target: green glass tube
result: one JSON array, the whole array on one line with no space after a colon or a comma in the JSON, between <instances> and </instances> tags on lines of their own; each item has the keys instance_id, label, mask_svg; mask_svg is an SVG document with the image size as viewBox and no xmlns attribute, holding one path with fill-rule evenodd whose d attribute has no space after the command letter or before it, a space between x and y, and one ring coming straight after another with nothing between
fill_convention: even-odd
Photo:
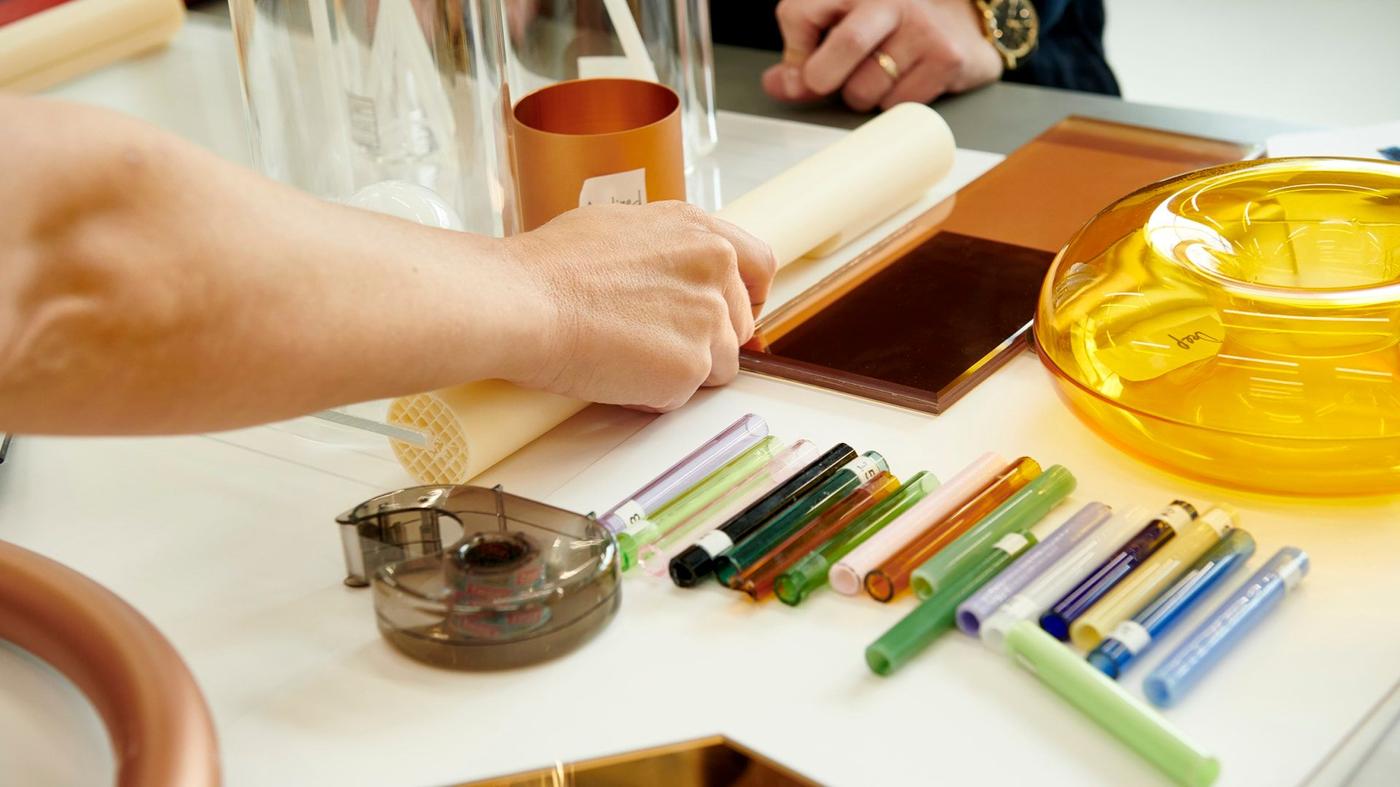
<instances>
[{"instance_id":1,"label":"green glass tube","mask_svg":"<svg viewBox=\"0 0 1400 787\"><path fill-rule=\"evenodd\" d=\"M776 580L775 593L783 603L795 606L827 582L830 567L906 511L939 485L938 477L926 471L921 471L906 481L900 490L802 559Z\"/></svg>"},{"instance_id":2,"label":"green glass tube","mask_svg":"<svg viewBox=\"0 0 1400 787\"><path fill-rule=\"evenodd\" d=\"M992 549L992 545L1008 533L1025 533L1044 518L1076 488L1077 480L1063 465L1053 465L1013 495L966 532L916 569L911 575L911 586L919 599L929 598L951 578L964 572L966 566L978 561Z\"/></svg>"},{"instance_id":3,"label":"green glass tube","mask_svg":"<svg viewBox=\"0 0 1400 787\"><path fill-rule=\"evenodd\" d=\"M783 448L783 442L771 434L734 459L719 468L651 516L634 522L616 535L621 561L622 570L626 571L636 564L639 549L659 538L677 524L704 508L729 490L765 467L775 454Z\"/></svg>"},{"instance_id":4,"label":"green glass tube","mask_svg":"<svg viewBox=\"0 0 1400 787\"><path fill-rule=\"evenodd\" d=\"M845 465L818 488L790 504L757 530L716 559L716 578L727 587L738 574L760 560L791 535L840 502L866 482L888 469L887 461L878 452L869 451Z\"/></svg>"},{"instance_id":5,"label":"green glass tube","mask_svg":"<svg viewBox=\"0 0 1400 787\"><path fill-rule=\"evenodd\" d=\"M957 608L977 590L1036 543L1035 535L1028 533L1007 533L974 562L964 563L956 576L950 576L940 590L923 602L886 632L866 649L865 655L868 666L877 674L890 675L955 625Z\"/></svg>"},{"instance_id":6,"label":"green glass tube","mask_svg":"<svg viewBox=\"0 0 1400 787\"><path fill-rule=\"evenodd\" d=\"M1188 787L1207 787L1219 777L1219 760L1187 738L1160 715L1028 619L1014 625L1006 635L1005 644L1013 659L1083 713L1153 764L1174 781Z\"/></svg>"}]
</instances>

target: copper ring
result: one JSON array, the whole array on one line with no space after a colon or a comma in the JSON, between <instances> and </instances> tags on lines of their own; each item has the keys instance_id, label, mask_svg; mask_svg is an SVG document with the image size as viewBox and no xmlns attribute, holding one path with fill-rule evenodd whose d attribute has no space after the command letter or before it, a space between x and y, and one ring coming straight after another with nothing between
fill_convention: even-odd
<instances>
[{"instance_id":1,"label":"copper ring","mask_svg":"<svg viewBox=\"0 0 1400 787\"><path fill-rule=\"evenodd\" d=\"M67 676L90 700L105 723L117 761L117 786L131 787L212 787L220 782L217 744L211 715L193 676L177 652L148 619L106 588L74 570L28 550L0 540L0 637L34 654Z\"/></svg>"},{"instance_id":2,"label":"copper ring","mask_svg":"<svg viewBox=\"0 0 1400 787\"><path fill-rule=\"evenodd\" d=\"M888 75L893 82L898 82L900 77L900 70L898 64L892 56L881 50L875 50L872 56L881 69Z\"/></svg>"}]
</instances>

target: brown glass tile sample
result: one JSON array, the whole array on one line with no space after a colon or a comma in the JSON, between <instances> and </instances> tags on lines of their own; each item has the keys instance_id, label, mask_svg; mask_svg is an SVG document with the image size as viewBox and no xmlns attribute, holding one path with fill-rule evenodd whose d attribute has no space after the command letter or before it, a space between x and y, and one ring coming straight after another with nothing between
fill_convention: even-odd
<instances>
[{"instance_id":1,"label":"brown glass tile sample","mask_svg":"<svg viewBox=\"0 0 1400 787\"><path fill-rule=\"evenodd\" d=\"M1042 281L1056 253L1094 214L1118 198L1152 182L1201 167L1242 159L1250 149L1237 144L1072 116L1048 130L957 193L761 321L755 339L740 356L743 368L930 412L940 412L1022 348Z\"/></svg>"},{"instance_id":2,"label":"brown glass tile sample","mask_svg":"<svg viewBox=\"0 0 1400 787\"><path fill-rule=\"evenodd\" d=\"M714 737L575 763L567 763L522 773L467 783L458 787L558 787L565 784L574 787L651 787L656 784L671 787L816 787L817 783L726 738Z\"/></svg>"}]
</instances>

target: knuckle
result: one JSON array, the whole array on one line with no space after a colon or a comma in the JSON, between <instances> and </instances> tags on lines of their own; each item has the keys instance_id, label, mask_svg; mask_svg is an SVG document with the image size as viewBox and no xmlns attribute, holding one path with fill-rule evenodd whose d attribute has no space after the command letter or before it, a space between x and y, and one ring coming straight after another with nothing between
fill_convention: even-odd
<instances>
[{"instance_id":1,"label":"knuckle","mask_svg":"<svg viewBox=\"0 0 1400 787\"><path fill-rule=\"evenodd\" d=\"M849 105L856 110L868 109L873 106L878 97L865 83L853 79L842 89L842 98Z\"/></svg>"},{"instance_id":2,"label":"knuckle","mask_svg":"<svg viewBox=\"0 0 1400 787\"><path fill-rule=\"evenodd\" d=\"M775 251L769 246L765 244L761 262L761 268L767 279L771 280L777 273L779 266Z\"/></svg>"},{"instance_id":3,"label":"knuckle","mask_svg":"<svg viewBox=\"0 0 1400 787\"><path fill-rule=\"evenodd\" d=\"M730 241L717 234L707 231L697 241L697 251L706 263L704 267L706 274L721 275L733 268L737 268L737 253Z\"/></svg>"},{"instance_id":4,"label":"knuckle","mask_svg":"<svg viewBox=\"0 0 1400 787\"><path fill-rule=\"evenodd\" d=\"M709 300L709 307L712 323L718 330L725 330L729 325L729 316L730 312L728 300L720 290L714 290Z\"/></svg>"},{"instance_id":5,"label":"knuckle","mask_svg":"<svg viewBox=\"0 0 1400 787\"><path fill-rule=\"evenodd\" d=\"M684 383L687 388L687 395L700 386L709 375L711 370L711 361L708 354L708 348L702 351L689 353L683 369L683 377Z\"/></svg>"},{"instance_id":6,"label":"knuckle","mask_svg":"<svg viewBox=\"0 0 1400 787\"><path fill-rule=\"evenodd\" d=\"M708 224L708 214L702 209L690 203L678 201L672 201L663 203L656 203L668 206L680 219L689 223L704 226Z\"/></svg>"},{"instance_id":7,"label":"knuckle","mask_svg":"<svg viewBox=\"0 0 1400 787\"><path fill-rule=\"evenodd\" d=\"M865 42L868 36L863 32L863 28L852 25L840 26L830 34L827 43L835 50L845 55L852 56L858 56L865 48Z\"/></svg>"},{"instance_id":8,"label":"knuckle","mask_svg":"<svg viewBox=\"0 0 1400 787\"><path fill-rule=\"evenodd\" d=\"M780 0L776 7L775 12L776 17L779 22L789 24L797 21L800 17L800 10L798 0Z\"/></svg>"}]
</instances>

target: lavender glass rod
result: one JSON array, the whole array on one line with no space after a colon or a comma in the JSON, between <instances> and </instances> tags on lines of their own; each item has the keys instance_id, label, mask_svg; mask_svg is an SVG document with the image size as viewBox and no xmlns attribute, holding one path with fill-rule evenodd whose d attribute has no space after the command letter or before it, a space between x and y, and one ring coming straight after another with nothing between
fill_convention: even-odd
<instances>
[{"instance_id":1,"label":"lavender glass rod","mask_svg":"<svg viewBox=\"0 0 1400 787\"><path fill-rule=\"evenodd\" d=\"M599 521L611 531L617 532L640 519L651 515L768 435L768 424L756 414L747 414L735 422L599 517Z\"/></svg>"}]
</instances>

